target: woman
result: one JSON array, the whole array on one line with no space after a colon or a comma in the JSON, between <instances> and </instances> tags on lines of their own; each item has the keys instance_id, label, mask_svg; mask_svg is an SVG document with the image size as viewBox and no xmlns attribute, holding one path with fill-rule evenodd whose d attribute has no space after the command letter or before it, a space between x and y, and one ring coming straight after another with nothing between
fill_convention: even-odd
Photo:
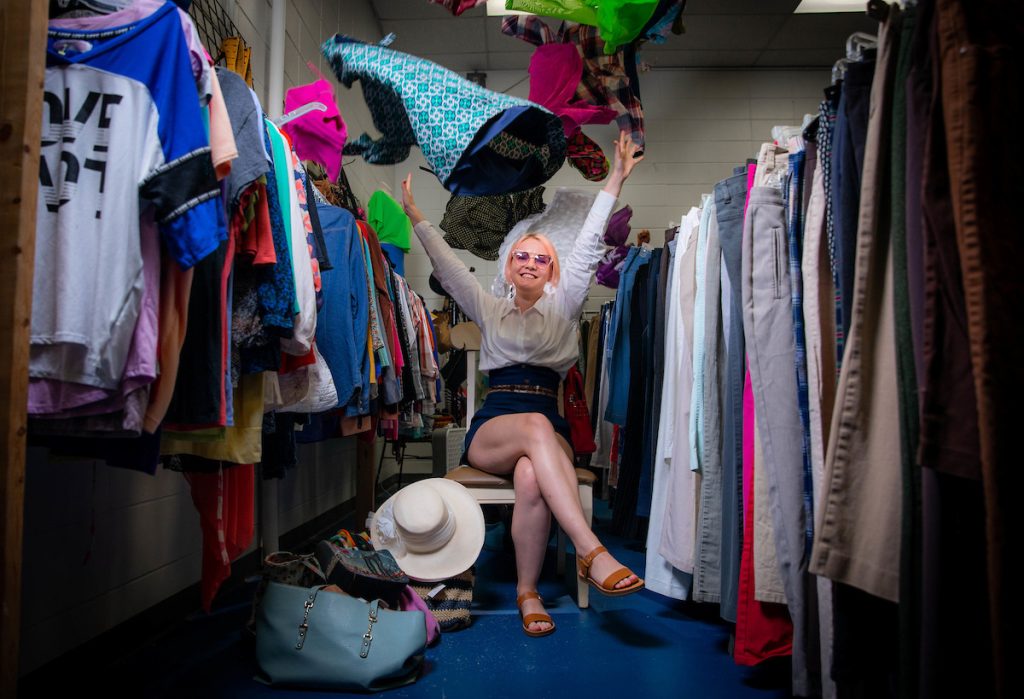
<instances>
[{"instance_id":1,"label":"woman","mask_svg":"<svg viewBox=\"0 0 1024 699\"><path fill-rule=\"evenodd\" d=\"M606 248L601 239L621 187L641 157L624 131L616 142L614 167L594 204L568 258L562 266L552 243L540 232L529 232L512 245L504 273L510 284L508 297L498 298L486 292L417 208L411 192L411 174L403 184L403 205L443 287L481 330L480 369L489 373L490 389L483 407L475 415L466 437L466 459L472 467L498 475L513 475L516 498L511 527L517 565L517 602L527 636L543 636L555 631L536 589L549 536L550 518L553 514L579 552L589 552L578 558L579 575L604 594L621 596L643 588L643 581L623 566L605 549L585 521L579 499L568 424L557 412L557 385L578 358L577 321L594 274Z\"/></svg>"}]
</instances>

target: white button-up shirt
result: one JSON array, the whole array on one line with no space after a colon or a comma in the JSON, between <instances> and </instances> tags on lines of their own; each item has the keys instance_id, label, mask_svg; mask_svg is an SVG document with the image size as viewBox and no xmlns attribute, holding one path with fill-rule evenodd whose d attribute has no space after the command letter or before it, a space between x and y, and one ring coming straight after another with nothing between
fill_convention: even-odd
<instances>
[{"instance_id":1,"label":"white button-up shirt","mask_svg":"<svg viewBox=\"0 0 1024 699\"><path fill-rule=\"evenodd\" d=\"M484 372L516 364L528 364L553 369L563 377L578 358L578 320L596 269L606 250L602 237L617 198L603 191L598 194L572 250L565 260L561 260L560 282L557 286L547 285L544 295L530 308L521 313L511 298L498 298L483 289L477 279L454 253L436 229L426 220L413 227L433 265L435 276L460 307L481 329L480 368Z\"/></svg>"}]
</instances>

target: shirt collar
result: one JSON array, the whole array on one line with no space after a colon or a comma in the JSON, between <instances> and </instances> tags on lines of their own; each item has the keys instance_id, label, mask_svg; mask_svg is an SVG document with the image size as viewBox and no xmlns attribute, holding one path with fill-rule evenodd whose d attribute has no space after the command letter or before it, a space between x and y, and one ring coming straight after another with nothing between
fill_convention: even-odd
<instances>
[{"instance_id":1,"label":"shirt collar","mask_svg":"<svg viewBox=\"0 0 1024 699\"><path fill-rule=\"evenodd\" d=\"M547 306L550 303L549 298L550 294L546 293L526 312L536 310L542 317L546 316ZM518 312L514 299L505 297L505 306L501 314L502 319L511 313Z\"/></svg>"}]
</instances>

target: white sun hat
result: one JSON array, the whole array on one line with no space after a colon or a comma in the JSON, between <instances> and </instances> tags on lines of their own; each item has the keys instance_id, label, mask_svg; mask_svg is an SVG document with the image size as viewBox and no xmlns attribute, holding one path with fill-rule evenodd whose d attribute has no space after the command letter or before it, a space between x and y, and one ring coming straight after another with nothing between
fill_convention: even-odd
<instances>
[{"instance_id":1,"label":"white sun hat","mask_svg":"<svg viewBox=\"0 0 1024 699\"><path fill-rule=\"evenodd\" d=\"M411 578L422 581L435 582L463 573L475 563L483 546L485 531L484 517L480 505L464 486L454 481L442 478L430 478L413 483L403 488L390 498L375 512L371 527L371 542L375 548L388 550L405 573Z\"/></svg>"}]
</instances>

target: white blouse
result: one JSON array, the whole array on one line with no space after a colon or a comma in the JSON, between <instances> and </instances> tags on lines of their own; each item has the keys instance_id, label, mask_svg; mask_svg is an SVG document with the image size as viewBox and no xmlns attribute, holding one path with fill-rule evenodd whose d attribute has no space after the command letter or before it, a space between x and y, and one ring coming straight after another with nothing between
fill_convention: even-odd
<instances>
[{"instance_id":1,"label":"white blouse","mask_svg":"<svg viewBox=\"0 0 1024 699\"><path fill-rule=\"evenodd\" d=\"M606 250L602 237L617 198L603 191L597 196L571 252L561 263L560 281L557 286L547 285L543 296L528 310L521 313L511 298L498 298L484 290L477 279L451 249L436 229L426 220L413 227L432 263L436 277L460 307L481 329L480 370L485 371L522 363L554 369L563 377L578 358L578 319L596 269Z\"/></svg>"}]
</instances>

